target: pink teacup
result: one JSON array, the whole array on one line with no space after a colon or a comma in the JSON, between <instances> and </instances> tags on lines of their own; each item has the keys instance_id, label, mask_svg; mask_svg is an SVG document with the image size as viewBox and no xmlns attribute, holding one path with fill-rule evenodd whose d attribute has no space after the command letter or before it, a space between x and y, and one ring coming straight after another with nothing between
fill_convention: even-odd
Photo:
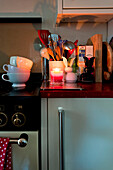
<instances>
[{"instance_id":1,"label":"pink teacup","mask_svg":"<svg viewBox=\"0 0 113 170\"><path fill-rule=\"evenodd\" d=\"M14 66L16 66L20 68L24 68L30 70L31 70L31 69L33 65L33 61L27 58L19 56L11 56L10 59L10 64Z\"/></svg>"}]
</instances>

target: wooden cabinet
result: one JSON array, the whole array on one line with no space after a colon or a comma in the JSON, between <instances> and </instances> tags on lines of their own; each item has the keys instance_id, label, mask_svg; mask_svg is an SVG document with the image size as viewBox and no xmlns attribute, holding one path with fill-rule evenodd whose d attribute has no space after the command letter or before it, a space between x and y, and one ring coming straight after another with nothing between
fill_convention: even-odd
<instances>
[{"instance_id":1,"label":"wooden cabinet","mask_svg":"<svg viewBox=\"0 0 113 170\"><path fill-rule=\"evenodd\" d=\"M43 120L47 119L45 124L46 126L47 135L43 134L42 133L43 139L44 144L47 136L46 153L47 157L45 163L46 161L49 170L58 170L59 168L59 125L58 106L63 107L64 111L63 116L63 136L64 158L64 170L79 170L77 169L84 170L102 170L113 169L113 160L112 162L113 154L113 99L103 99L91 98L87 99L83 98L69 98L65 99L61 98L50 98L48 99L42 99L44 104L45 102L48 110L42 113ZM44 139L45 136L45 141ZM44 158L45 160L45 155Z\"/></svg>"},{"instance_id":2,"label":"wooden cabinet","mask_svg":"<svg viewBox=\"0 0 113 170\"><path fill-rule=\"evenodd\" d=\"M111 0L105 1L107 0L94 0L80 0L82 1L76 0L58 0L58 10L56 22L56 25L59 25L60 22L94 22L106 22L110 21L113 17L113 1Z\"/></svg>"}]
</instances>

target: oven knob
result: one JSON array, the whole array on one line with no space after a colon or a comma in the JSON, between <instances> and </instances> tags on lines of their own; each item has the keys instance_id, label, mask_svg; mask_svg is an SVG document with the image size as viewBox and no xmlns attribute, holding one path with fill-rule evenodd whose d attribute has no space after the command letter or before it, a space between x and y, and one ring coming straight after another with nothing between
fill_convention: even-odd
<instances>
[{"instance_id":1,"label":"oven knob","mask_svg":"<svg viewBox=\"0 0 113 170\"><path fill-rule=\"evenodd\" d=\"M0 120L0 125L2 125L2 121L3 122L1 118Z\"/></svg>"},{"instance_id":2,"label":"oven knob","mask_svg":"<svg viewBox=\"0 0 113 170\"><path fill-rule=\"evenodd\" d=\"M20 120L17 114L16 117L14 120L14 124L16 125L20 125L21 123L21 118Z\"/></svg>"},{"instance_id":3,"label":"oven knob","mask_svg":"<svg viewBox=\"0 0 113 170\"><path fill-rule=\"evenodd\" d=\"M8 118L6 114L2 112L0 112L0 127L2 127L6 125L8 121Z\"/></svg>"},{"instance_id":4,"label":"oven knob","mask_svg":"<svg viewBox=\"0 0 113 170\"><path fill-rule=\"evenodd\" d=\"M12 122L15 126L20 127L24 125L26 121L26 118L24 114L20 112L15 113L12 117Z\"/></svg>"}]
</instances>

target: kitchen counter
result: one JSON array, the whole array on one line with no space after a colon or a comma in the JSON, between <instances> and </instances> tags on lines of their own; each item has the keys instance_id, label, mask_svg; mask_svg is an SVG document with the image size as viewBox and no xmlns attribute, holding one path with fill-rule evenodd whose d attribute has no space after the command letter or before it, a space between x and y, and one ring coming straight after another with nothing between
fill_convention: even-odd
<instances>
[{"instance_id":1,"label":"kitchen counter","mask_svg":"<svg viewBox=\"0 0 113 170\"><path fill-rule=\"evenodd\" d=\"M51 85L49 81L45 82L43 82L41 88L40 87L40 92L41 98L113 98L113 83L82 83L66 84L58 86L59 85Z\"/></svg>"}]
</instances>

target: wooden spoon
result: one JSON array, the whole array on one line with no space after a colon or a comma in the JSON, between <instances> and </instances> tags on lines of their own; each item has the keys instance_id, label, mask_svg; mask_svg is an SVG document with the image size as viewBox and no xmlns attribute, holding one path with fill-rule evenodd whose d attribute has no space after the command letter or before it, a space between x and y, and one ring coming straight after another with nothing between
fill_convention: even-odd
<instances>
[{"instance_id":1,"label":"wooden spoon","mask_svg":"<svg viewBox=\"0 0 113 170\"><path fill-rule=\"evenodd\" d=\"M62 59L61 55L60 54L60 48L57 46L54 51L56 54L54 58L53 50L51 48L47 48L48 52L50 56L50 60L52 58L55 62L57 60L58 61ZM55 58L56 56L56 60Z\"/></svg>"},{"instance_id":2,"label":"wooden spoon","mask_svg":"<svg viewBox=\"0 0 113 170\"><path fill-rule=\"evenodd\" d=\"M58 45L55 49L55 51L57 55L56 54L57 61L61 60L62 59L61 55L60 48Z\"/></svg>"},{"instance_id":3,"label":"wooden spoon","mask_svg":"<svg viewBox=\"0 0 113 170\"><path fill-rule=\"evenodd\" d=\"M48 53L50 57L50 59L53 59L55 61L54 55L52 49L51 48L47 48Z\"/></svg>"},{"instance_id":4,"label":"wooden spoon","mask_svg":"<svg viewBox=\"0 0 113 170\"><path fill-rule=\"evenodd\" d=\"M49 56L47 48L42 48L40 51L41 56L47 59L48 61L50 57Z\"/></svg>"}]
</instances>

